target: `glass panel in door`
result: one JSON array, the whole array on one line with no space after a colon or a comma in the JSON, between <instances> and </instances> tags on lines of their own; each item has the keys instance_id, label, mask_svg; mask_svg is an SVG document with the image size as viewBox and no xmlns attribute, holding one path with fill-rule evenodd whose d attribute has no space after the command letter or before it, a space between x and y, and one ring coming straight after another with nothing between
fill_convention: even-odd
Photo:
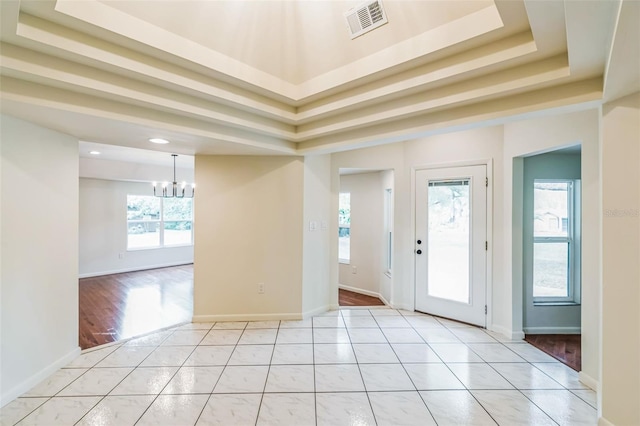
<instances>
[{"instance_id":1,"label":"glass panel in door","mask_svg":"<svg viewBox=\"0 0 640 426\"><path fill-rule=\"evenodd\" d=\"M430 181L428 185L428 244L427 248L428 258L428 292L429 296L435 297L468 304L470 300L470 216L469 179L451 181Z\"/></svg>"}]
</instances>

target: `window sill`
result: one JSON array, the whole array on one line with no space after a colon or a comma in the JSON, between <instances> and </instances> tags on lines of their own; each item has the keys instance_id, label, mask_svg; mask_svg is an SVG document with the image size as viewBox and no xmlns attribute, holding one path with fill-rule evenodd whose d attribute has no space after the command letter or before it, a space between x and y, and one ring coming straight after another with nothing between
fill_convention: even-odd
<instances>
[{"instance_id":1,"label":"window sill","mask_svg":"<svg viewBox=\"0 0 640 426\"><path fill-rule=\"evenodd\" d=\"M170 249L174 248L187 247L193 247L193 244L181 244L179 245L155 246L146 247L134 248L127 248L126 252L133 252L149 250Z\"/></svg>"},{"instance_id":2,"label":"window sill","mask_svg":"<svg viewBox=\"0 0 640 426\"><path fill-rule=\"evenodd\" d=\"M343 264L348 265L350 264L350 260L347 260L339 259L339 264Z\"/></svg>"},{"instance_id":3,"label":"window sill","mask_svg":"<svg viewBox=\"0 0 640 426\"><path fill-rule=\"evenodd\" d=\"M533 305L537 307L538 306L580 306L580 303L569 301L534 301Z\"/></svg>"}]
</instances>

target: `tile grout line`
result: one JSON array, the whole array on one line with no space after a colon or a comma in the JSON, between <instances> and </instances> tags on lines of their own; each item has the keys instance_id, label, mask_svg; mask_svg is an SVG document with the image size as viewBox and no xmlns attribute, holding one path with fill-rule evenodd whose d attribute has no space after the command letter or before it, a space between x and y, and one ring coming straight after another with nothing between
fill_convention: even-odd
<instances>
[{"instance_id":1,"label":"tile grout line","mask_svg":"<svg viewBox=\"0 0 640 426\"><path fill-rule=\"evenodd\" d=\"M548 389L537 388L533 389L518 388L502 373L497 369L498 365L507 363L512 364L526 365L534 368L531 370L540 373L545 377L558 384L560 388L547 390L562 390L592 409L597 409L574 391L578 391L583 389L572 389L562 383L557 382L550 374L543 370L537 365L522 356L506 343L494 338L485 329L479 329L493 342L482 342L467 341L466 336L464 342L452 329L445 324L447 323L441 323L436 317L428 316L434 319L446 330L450 333L474 355L478 356L481 361L477 363L469 362L462 362L465 364L485 364L494 372L504 379L514 389L506 389L501 391L516 390L521 395L530 403L537 408L555 423L559 423L554 418L533 401L533 399L526 395L523 391L544 391ZM31 415L40 408L55 398L59 398L62 392L90 372L110 368L114 369L123 368L132 368L111 390L104 395L77 395L74 397L99 397L96 403L87 410L80 418L76 424L81 421L109 396L111 392L136 370L141 370L156 366L141 366L144 362L161 348L168 348L182 346L186 345L161 345L178 331L192 331L205 330L205 333L196 345L194 345L191 351L158 393L148 394L150 396L155 396L155 398L151 399L149 404L136 421L137 424L140 421L162 394L162 393L185 365L188 360L199 347L216 346L231 346L229 345L203 345L202 343L212 330L214 325L207 329L196 329L182 330L174 329L156 345L150 345L153 349L134 367L121 366L107 367L98 367L99 364L119 350L123 348L138 348L145 347L145 345L135 346L137 345L126 346L126 343L118 345L116 349L106 355L89 367L81 374L63 387L56 393L52 396L42 396L20 397L25 399L32 398L44 398L45 400L39 405L22 417L18 422L22 421ZM411 344L413 342L401 342L392 344L384 330L388 329L399 330L411 330L419 336L420 343L414 342L419 344L424 343L434 354L440 361L440 363L445 365L450 373L459 380L449 365L450 364L456 364L456 362L447 363L443 361L443 358L432 348L430 343L417 331L421 328L408 321L406 316L397 310L393 310L399 315L391 315L389 316L403 318L407 323L409 327L398 327L394 326L386 327L381 327L378 317L382 317L382 315L377 316L373 315L370 309L367 310L368 314L374 321L378 327L347 327L347 322L343 313L339 308L337 317L344 327L345 333L348 337L348 341L355 358L355 363L358 367L358 369L374 420L377 424L378 420L373 409L370 393L385 392L391 393L396 392L407 392L403 390L392 391L381 389L377 391L369 391L366 386L360 361L357 356L351 336L352 329L377 330L382 334L386 343L391 349L420 397L423 403L434 420L435 418L425 399L420 393L412 377L409 375L404 362L401 361L394 345ZM315 425L318 425L317 394L322 393L359 393L359 391L334 391L318 392L316 381L316 366L315 348L323 344L317 343L315 337L315 330L336 330L337 334L344 328L339 326L333 327L316 327L311 317L311 344L312 354L313 376L314 383L313 387L314 399ZM196 419L196 423L200 420L213 395L215 389L219 383L224 372L230 365L231 360L238 347L243 347L240 342L248 329L251 322L247 322L242 329L242 331L233 347L230 354L210 392L195 392L184 394L177 394L171 393L163 394L168 396L187 395L209 395ZM474 350L472 346L475 344L494 345L499 348L501 346L523 360L523 362L515 361L504 361L490 362L486 359L490 359L493 353L490 349L488 353L489 358L484 357ZM277 339L280 334L280 330L287 329L282 327L282 322L279 322L276 332L264 386L261 394L256 421L257 425L268 382L269 376L275 353L275 348L277 344ZM465 390L484 410L491 419L496 421L492 416L467 386L462 384ZM365 363L361 365L373 365L390 364L387 362L376 362L372 363ZM473 389L473 391L496 391L500 392L500 389ZM247 343L250 345L267 345L267 343ZM337 362L326 365L343 365L346 363ZM430 389L426 391L437 391L441 392L446 389ZM333 344L338 344L340 339L337 335ZM300 392L277 392L285 394L294 394ZM432 364L430 363L417 362L419 363L406 363L407 364ZM240 394L254 394L257 392L241 392ZM560 364L556 360L547 363L549 364ZM301 328L291 328L299 330L310 329L307 327ZM71 370L74 368L68 368L62 367L61 370ZM292 364L288 363L284 365L308 365L306 364ZM158 333L166 332L168 330L164 329ZM473 334L467 338L476 338ZM141 396L144 394L135 394L132 396ZM286 342L280 345L286 347ZM247 366L252 366L256 364L247 364ZM157 367L169 367L161 365ZM289 344L300 344L293 342ZM548 364L543 362L537 364ZM178 325L177 327L181 327L184 325ZM526 345L533 346L525 342ZM202 366L192 366L195 368ZM85 353L89 354L94 351ZM263 330L259 328L255 330ZM150 333L148 336L154 335ZM245 364L237 366L245 366Z\"/></svg>"},{"instance_id":2,"label":"tile grout line","mask_svg":"<svg viewBox=\"0 0 640 426\"><path fill-rule=\"evenodd\" d=\"M313 316L311 319L311 334L312 342L311 346L312 352L313 373L314 393L314 422L315 426L319 425L318 424L318 420L317 399L316 372L315 348L315 338L313 324ZM341 317L341 313L340 314Z\"/></svg>"},{"instance_id":3,"label":"tile grout line","mask_svg":"<svg viewBox=\"0 0 640 426\"><path fill-rule=\"evenodd\" d=\"M200 419L210 400L213 394L213 391L222 376L222 372L224 371L224 366L223 369L220 373L213 386L211 389L211 393L209 393L207 398L200 411L194 423L195 426ZM187 358L183 364L184 365L193 354L197 348L202 345L198 344ZM217 322L213 322L211 327L200 342L200 344L213 328ZM199 366L193 366L193 368L197 368ZM167 386L169 382L168 381Z\"/></svg>"},{"instance_id":4,"label":"tile grout line","mask_svg":"<svg viewBox=\"0 0 640 426\"><path fill-rule=\"evenodd\" d=\"M267 370L267 375L266 373L265 381L261 395L260 400L258 407L258 411L256 415L256 419L255 424L257 426L260 414L260 410L262 409L262 403L263 403L267 385L268 383L269 375L271 368L271 364L273 359L273 355L275 351L275 347L280 329L281 322L279 322L278 327L274 341L271 355ZM239 337L238 344L240 340L242 336ZM248 327L248 322L247 325ZM235 348L234 351L235 353Z\"/></svg>"},{"instance_id":5,"label":"tile grout line","mask_svg":"<svg viewBox=\"0 0 640 426\"><path fill-rule=\"evenodd\" d=\"M162 388L155 396L151 402L142 413L134 423L134 425L138 423L144 416L159 397L162 393L162 392L168 385L178 373L184 364L192 354L206 336L208 332L204 334L204 335L194 347L190 353L185 359L175 372ZM170 337L174 335L177 330L174 330L174 332L160 343L152 353L161 348L163 343ZM134 371L140 368L145 368L140 366L144 361L144 359ZM188 330L191 331L199 331L197 330ZM170 344L166 346L171 346Z\"/></svg>"},{"instance_id":6,"label":"tile grout line","mask_svg":"<svg viewBox=\"0 0 640 426\"><path fill-rule=\"evenodd\" d=\"M409 379L413 386L420 399L430 415L436 426L438 423L433 413L424 399L410 374L408 372L404 364L398 355L395 349L382 329L382 327L380 327L381 331L392 351L400 363L405 373ZM427 346L430 350L434 352L439 359L438 354L430 347L424 339L417 331L409 321L398 311L402 319L408 323L411 328L408 329L413 330L418 336ZM376 318L374 317L374 321L380 326Z\"/></svg>"},{"instance_id":7,"label":"tile grout line","mask_svg":"<svg viewBox=\"0 0 640 426\"><path fill-rule=\"evenodd\" d=\"M103 401L109 396L109 393L113 391L117 387L139 367L151 354L157 350L164 341L174 334L176 330L174 330L166 336L153 350L142 359L138 365L133 367L129 366L117 367L97 367L98 364L119 350L126 346L123 344L119 345L119 347L113 351L101 360L97 362L94 366L90 368L87 372L94 369L107 368L132 368L130 372L123 377L119 382L104 395L102 395L98 402L93 406L73 424L77 424L80 422ZM147 346L130 346L134 348L145 347Z\"/></svg>"},{"instance_id":8,"label":"tile grout line","mask_svg":"<svg viewBox=\"0 0 640 426\"><path fill-rule=\"evenodd\" d=\"M476 354L482 359L483 359L484 363L513 387L513 389L523 396L529 401L544 414L552 421L556 424L559 423L545 411L531 400L523 393L521 389L517 387L501 373L490 363L484 360L480 355ZM522 358L525 362L522 363L518 362L515 364L525 364L530 365L535 368L535 366L527 360L505 345L503 343L498 341L498 343L502 344L503 346ZM471 347L465 342L463 342L471 351L475 353ZM511 389L505 389L504 391L511 391ZM499 391L502 389L495 389L495 391ZM473 389L476 390L483 390L481 389ZM469 392L475 397L473 393ZM478 402L482 405L480 401Z\"/></svg>"},{"instance_id":9,"label":"tile grout line","mask_svg":"<svg viewBox=\"0 0 640 426\"><path fill-rule=\"evenodd\" d=\"M467 392L485 412L496 424L500 424L497 421L484 405L483 406L480 402L467 386L463 383L453 371L450 367L442 358L431 346L426 340L423 336L418 333L427 345L436 355L442 362L452 375L460 382ZM463 344L468 347L464 341L463 343L461 339L446 326L446 323L440 322L437 317L431 317L433 318ZM421 397L427 406L425 399ZM475 353L471 348L468 349ZM409 325L413 327L413 323Z\"/></svg>"},{"instance_id":10,"label":"tile grout line","mask_svg":"<svg viewBox=\"0 0 640 426\"><path fill-rule=\"evenodd\" d=\"M341 313L340 312L340 316L344 323L346 332L349 339L350 345L353 352L363 385L365 395L366 395L372 415L374 419L374 421L378 426L378 421L372 404L362 372L359 361L356 354L355 348L353 347L354 343L351 341L351 337L348 328L347 328ZM375 318L372 313L370 309L368 309L369 313L373 318L376 323ZM383 335L382 331L378 325L378 328Z\"/></svg>"}]
</instances>

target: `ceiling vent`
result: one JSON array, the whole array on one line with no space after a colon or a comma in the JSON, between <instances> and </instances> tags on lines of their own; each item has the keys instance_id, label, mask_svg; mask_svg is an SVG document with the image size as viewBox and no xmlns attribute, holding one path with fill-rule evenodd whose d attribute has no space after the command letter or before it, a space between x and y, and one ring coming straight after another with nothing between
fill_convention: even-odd
<instances>
[{"instance_id":1,"label":"ceiling vent","mask_svg":"<svg viewBox=\"0 0 640 426\"><path fill-rule=\"evenodd\" d=\"M351 40L374 29L387 23L388 21L380 0L376 0L372 1L369 1L347 11L345 15L350 32Z\"/></svg>"}]
</instances>

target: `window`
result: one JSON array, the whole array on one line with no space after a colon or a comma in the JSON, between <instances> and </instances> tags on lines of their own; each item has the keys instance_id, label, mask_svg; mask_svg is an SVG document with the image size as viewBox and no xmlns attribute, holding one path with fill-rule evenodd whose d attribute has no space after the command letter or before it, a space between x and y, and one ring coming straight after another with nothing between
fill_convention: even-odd
<instances>
[{"instance_id":1,"label":"window","mask_svg":"<svg viewBox=\"0 0 640 426\"><path fill-rule=\"evenodd\" d=\"M339 262L344 263L350 263L350 215L351 211L350 204L350 193L339 193Z\"/></svg>"},{"instance_id":2,"label":"window","mask_svg":"<svg viewBox=\"0 0 640 426\"><path fill-rule=\"evenodd\" d=\"M193 223L193 198L162 198L150 196L127 195L127 250L186 245L191 245L193 241L192 227Z\"/></svg>"},{"instance_id":3,"label":"window","mask_svg":"<svg viewBox=\"0 0 640 426\"><path fill-rule=\"evenodd\" d=\"M566 180L535 180L534 184L533 269L533 293L534 303L557 302L579 302L579 228L575 225L579 216L577 212L579 203L575 195L580 191L575 191L578 181Z\"/></svg>"},{"instance_id":4,"label":"window","mask_svg":"<svg viewBox=\"0 0 640 426\"><path fill-rule=\"evenodd\" d=\"M393 208L392 189L389 188L385 190L384 197L384 230L385 252L385 262L384 267L387 274L391 275L392 257L392 245L393 223Z\"/></svg>"}]
</instances>

